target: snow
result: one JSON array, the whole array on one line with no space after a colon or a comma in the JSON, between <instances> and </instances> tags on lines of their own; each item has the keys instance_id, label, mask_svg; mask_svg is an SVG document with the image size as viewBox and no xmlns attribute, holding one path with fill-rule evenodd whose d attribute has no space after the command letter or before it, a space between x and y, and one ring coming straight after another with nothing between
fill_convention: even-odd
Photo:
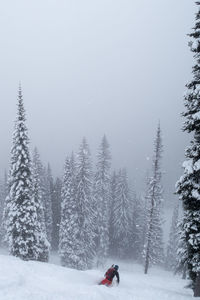
<instances>
[{"instance_id":1,"label":"snow","mask_svg":"<svg viewBox=\"0 0 200 300\"><path fill-rule=\"evenodd\" d=\"M183 167L187 173L188 174L192 174L193 172L193 161L191 160L186 160L185 162L184 160L182 167L183 165Z\"/></svg>"},{"instance_id":2,"label":"snow","mask_svg":"<svg viewBox=\"0 0 200 300\"><path fill-rule=\"evenodd\" d=\"M198 162L195 162L194 167L195 172L196 171L200 170L200 160L196 161Z\"/></svg>"},{"instance_id":3,"label":"snow","mask_svg":"<svg viewBox=\"0 0 200 300\"><path fill-rule=\"evenodd\" d=\"M29 261L21 261L20 259L4 255L0 255L0 264L1 268L0 277L0 300L77 300L105 300L109 299L122 300L163 300L167 299L174 300L187 300L192 299L192 291L183 287L188 283L168 272L160 269L151 269L148 275L143 275L143 268L137 264L117 262L120 267L120 285L109 288L97 284L102 277L105 270L78 271L62 267L54 264Z\"/></svg>"},{"instance_id":4,"label":"snow","mask_svg":"<svg viewBox=\"0 0 200 300\"><path fill-rule=\"evenodd\" d=\"M200 200L200 196L199 192L195 189L193 189L192 192L192 197L197 198L195 199Z\"/></svg>"}]
</instances>

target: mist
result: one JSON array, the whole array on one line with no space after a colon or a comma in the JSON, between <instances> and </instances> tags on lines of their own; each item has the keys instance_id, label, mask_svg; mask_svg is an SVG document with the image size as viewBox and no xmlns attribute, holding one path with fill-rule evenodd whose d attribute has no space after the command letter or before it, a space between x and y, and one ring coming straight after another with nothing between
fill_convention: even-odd
<instances>
[{"instance_id":1,"label":"mist","mask_svg":"<svg viewBox=\"0 0 200 300\"><path fill-rule=\"evenodd\" d=\"M0 31L1 40L0 57L1 66L0 77L0 90L1 94L0 109L0 127L1 145L0 168L2 172L9 167L10 152L16 109L18 85L21 80L27 118L31 147L37 146L44 162L50 162L54 175L61 176L66 155L77 150L84 135L87 139L93 156L94 165L96 160L96 153L102 137L105 133L111 147L113 168L127 167L131 183L138 193L142 192L147 169L151 170L151 160L153 153L153 143L158 122L160 121L164 146L163 159L163 182L166 203L173 204L175 184L181 173L181 167L184 156L184 150L188 143L188 137L181 131L182 123L181 113L184 109L183 104L183 96L185 85L190 78L193 59L187 45L188 39L187 34L190 30L194 21L195 4L185 0L171 1L145 0L85 1L49 1L9 1L1 3L0 22Z\"/></svg>"}]
</instances>

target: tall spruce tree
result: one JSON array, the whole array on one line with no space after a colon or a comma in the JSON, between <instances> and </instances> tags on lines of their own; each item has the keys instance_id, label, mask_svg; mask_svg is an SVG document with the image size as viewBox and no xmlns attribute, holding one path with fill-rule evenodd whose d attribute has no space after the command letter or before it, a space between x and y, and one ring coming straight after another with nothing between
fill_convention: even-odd
<instances>
[{"instance_id":1,"label":"tall spruce tree","mask_svg":"<svg viewBox=\"0 0 200 300\"><path fill-rule=\"evenodd\" d=\"M39 250L38 259L40 261L47 262L49 258L49 251L50 245L48 241L47 240L46 225L45 227L44 209L42 199L42 191L40 178L39 174L41 165L40 162L39 154L36 148L35 147L33 154L33 160L32 167L33 179L32 183L33 195L34 202L36 203L38 224L40 227L40 232L38 236L39 240L38 241L38 246Z\"/></svg>"},{"instance_id":2,"label":"tall spruce tree","mask_svg":"<svg viewBox=\"0 0 200 300\"><path fill-rule=\"evenodd\" d=\"M177 262L177 256L179 237L179 226L178 228L179 221L178 216L179 218L179 206L177 203L174 208L172 219L169 236L169 239L167 247L166 264L166 268L170 270L175 271L176 270Z\"/></svg>"},{"instance_id":3,"label":"tall spruce tree","mask_svg":"<svg viewBox=\"0 0 200 300\"><path fill-rule=\"evenodd\" d=\"M161 163L162 145L160 125L159 123L157 130L157 134L156 134L154 154L153 161L153 172L152 176L149 181L148 185L147 202L148 215L147 224L147 230L146 241L144 249L145 267L145 274L147 274L148 270L150 264L159 264L163 263L164 259L163 238L162 222L161 209L162 196L161 175L160 165Z\"/></svg>"},{"instance_id":4,"label":"tall spruce tree","mask_svg":"<svg viewBox=\"0 0 200 300\"><path fill-rule=\"evenodd\" d=\"M115 244L113 236L114 232L114 208L116 200L117 194L117 175L115 171L114 171L111 177L111 186L110 197L109 214L109 255L112 256L114 251L115 251Z\"/></svg>"},{"instance_id":5,"label":"tall spruce tree","mask_svg":"<svg viewBox=\"0 0 200 300\"><path fill-rule=\"evenodd\" d=\"M61 215L61 196L62 182L59 177L55 181L53 188L52 203L52 223L53 221L52 228L52 249L54 250L58 250L59 238L59 230Z\"/></svg>"},{"instance_id":6,"label":"tall spruce tree","mask_svg":"<svg viewBox=\"0 0 200 300\"><path fill-rule=\"evenodd\" d=\"M190 43L191 50L194 54L195 64L192 70L193 79L186 85L187 89L184 98L185 111L183 115L185 119L183 130L193 135L191 142L185 153L186 159L183 165L184 171L183 175L177 183L177 191L183 203L184 215L184 221L183 228L185 232L185 240L187 247L187 267L194 291L194 296L200 296L200 290L198 289L200 276L200 1L196 2L198 9L196 16L196 22L191 34L189 34L192 40ZM194 287L197 280L198 284Z\"/></svg>"},{"instance_id":7,"label":"tall spruce tree","mask_svg":"<svg viewBox=\"0 0 200 300\"><path fill-rule=\"evenodd\" d=\"M43 207L44 211L45 229L47 235L47 239L50 244L51 244L52 239L53 221L52 209L53 185L53 177L52 177L50 164L48 164L47 168L45 168L41 161L39 152L37 148L38 147L35 147L34 152L34 159L37 166L37 170L39 177L41 191L41 195L42 199L41 200Z\"/></svg>"},{"instance_id":8,"label":"tall spruce tree","mask_svg":"<svg viewBox=\"0 0 200 300\"><path fill-rule=\"evenodd\" d=\"M8 213L10 199L9 198L9 193L11 185L11 179L10 172L11 174L11 169L10 167L8 174L6 172L5 177L5 197L3 210L2 221L1 227L2 243L4 246L8 247L8 240L7 231Z\"/></svg>"},{"instance_id":9,"label":"tall spruce tree","mask_svg":"<svg viewBox=\"0 0 200 300\"><path fill-rule=\"evenodd\" d=\"M59 255L61 260L61 264L68 267L78 269L86 269L87 267L86 263L82 261L82 250L84 253L83 245L80 237L79 218L77 201L75 191L75 179L76 179L74 155L72 155L71 159L67 158L65 162L61 198L62 199L61 206L61 220L59 234Z\"/></svg>"},{"instance_id":10,"label":"tall spruce tree","mask_svg":"<svg viewBox=\"0 0 200 300\"><path fill-rule=\"evenodd\" d=\"M52 210L52 205L53 187L53 179L50 164L48 163L47 169L44 169L44 173L43 174L44 178L43 179L43 203L44 207L45 223L47 235L48 242L51 244L52 240L53 221Z\"/></svg>"},{"instance_id":11,"label":"tall spruce tree","mask_svg":"<svg viewBox=\"0 0 200 300\"><path fill-rule=\"evenodd\" d=\"M115 249L114 253L117 257L121 258L125 258L129 255L129 251L130 247L132 223L131 214L131 200L130 193L128 185L128 179L126 169L124 169L119 171L117 178L116 196L116 200L114 204L113 219L113 237Z\"/></svg>"},{"instance_id":12,"label":"tall spruce tree","mask_svg":"<svg viewBox=\"0 0 200 300\"><path fill-rule=\"evenodd\" d=\"M108 255L109 245L109 223L110 189L110 177L111 157L108 143L105 135L104 134L99 150L97 157L97 170L95 175L94 190L94 197L96 202L97 212L97 265L104 265L106 259Z\"/></svg>"},{"instance_id":13,"label":"tall spruce tree","mask_svg":"<svg viewBox=\"0 0 200 300\"><path fill-rule=\"evenodd\" d=\"M131 253L130 251L129 256L134 258L135 260L140 261L141 261L141 255L143 248L143 232L144 228L143 217L144 210L142 199L142 197L138 197L135 193L132 193L132 197L131 197L133 204L132 202L131 208L132 206L131 225L131 243L130 247Z\"/></svg>"},{"instance_id":14,"label":"tall spruce tree","mask_svg":"<svg viewBox=\"0 0 200 300\"><path fill-rule=\"evenodd\" d=\"M77 169L75 189L76 198L78 213L79 235L79 240L81 244L79 255L80 261L79 268L84 270L92 267L95 253L95 241L94 243L95 235L95 219L94 202L92 194L92 188L93 184L92 179L92 170L90 154L89 147L85 138L84 138L81 144L77 157Z\"/></svg>"},{"instance_id":15,"label":"tall spruce tree","mask_svg":"<svg viewBox=\"0 0 200 300\"><path fill-rule=\"evenodd\" d=\"M181 220L178 224L178 242L176 250L177 250L177 260L175 269L175 273L181 274L183 279L186 279L187 275L187 269L188 251L186 241L186 233L184 229L185 219L184 215Z\"/></svg>"},{"instance_id":16,"label":"tall spruce tree","mask_svg":"<svg viewBox=\"0 0 200 300\"><path fill-rule=\"evenodd\" d=\"M2 244L4 243L5 233L5 229L3 225L4 223L4 212L5 200L8 192L7 189L7 172L5 171L3 180L0 183L0 244Z\"/></svg>"},{"instance_id":17,"label":"tall spruce tree","mask_svg":"<svg viewBox=\"0 0 200 300\"><path fill-rule=\"evenodd\" d=\"M9 250L11 255L19 257L24 260L33 260L38 259L38 255L39 251L38 246L38 238L40 231L37 218L37 205L33 196L32 195L32 183L31 162L29 150L29 142L28 133L25 121L25 111L22 96L21 88L19 88L18 99L18 108L14 134L13 135L13 143L11 151L11 160L9 186L9 194L6 203L7 218L6 223L7 233L7 237L9 245Z\"/></svg>"},{"instance_id":18,"label":"tall spruce tree","mask_svg":"<svg viewBox=\"0 0 200 300\"><path fill-rule=\"evenodd\" d=\"M141 244L140 261L142 262L144 261L144 257L146 245L146 240L148 227L149 213L149 188L150 180L148 170L146 175L145 182L145 187L146 185L144 196L140 199L142 200L141 203L142 208L141 217L140 221L141 221L142 232L141 235Z\"/></svg>"}]
</instances>

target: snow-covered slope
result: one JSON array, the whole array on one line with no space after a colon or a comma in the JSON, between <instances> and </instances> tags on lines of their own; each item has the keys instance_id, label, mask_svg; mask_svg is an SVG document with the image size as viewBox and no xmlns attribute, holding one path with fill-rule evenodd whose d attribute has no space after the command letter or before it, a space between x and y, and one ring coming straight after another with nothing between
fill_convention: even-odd
<instances>
[{"instance_id":1,"label":"snow-covered slope","mask_svg":"<svg viewBox=\"0 0 200 300\"><path fill-rule=\"evenodd\" d=\"M0 255L0 300L105 300L109 299L122 300L163 300L167 299L174 300L188 300L192 298L192 291L183 288L186 282L174 276L167 272L156 269L150 271L150 275L144 275L140 266L132 264L120 263L120 274L121 280L120 285L109 288L102 286L98 286L97 283L100 279L102 275L102 271L98 270L84 271L78 271L69 269L52 264L33 262L25 262L13 257L4 255Z\"/></svg>"}]
</instances>

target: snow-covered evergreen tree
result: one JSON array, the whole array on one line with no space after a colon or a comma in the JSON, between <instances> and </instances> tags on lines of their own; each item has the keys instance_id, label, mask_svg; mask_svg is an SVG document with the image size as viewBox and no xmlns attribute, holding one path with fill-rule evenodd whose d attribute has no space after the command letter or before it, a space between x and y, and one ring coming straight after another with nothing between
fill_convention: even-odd
<instances>
[{"instance_id":1,"label":"snow-covered evergreen tree","mask_svg":"<svg viewBox=\"0 0 200 300\"><path fill-rule=\"evenodd\" d=\"M97 265L104 265L106 259L108 255L109 245L109 218L110 210L109 212L110 204L110 177L111 157L108 143L105 134L100 145L99 152L97 156L97 170L95 175L94 190L94 196L96 204L97 210Z\"/></svg>"},{"instance_id":2,"label":"snow-covered evergreen tree","mask_svg":"<svg viewBox=\"0 0 200 300\"><path fill-rule=\"evenodd\" d=\"M164 259L163 238L162 221L162 217L161 213L162 205L161 206L162 198L161 175L160 165L161 161L162 147L161 135L160 124L158 126L155 142L155 145L153 161L153 172L152 176L149 181L147 197L147 207L148 211L147 228L147 232L146 241L144 249L145 265L145 275L148 272L149 264L159 264L163 263Z\"/></svg>"},{"instance_id":3,"label":"snow-covered evergreen tree","mask_svg":"<svg viewBox=\"0 0 200 300\"><path fill-rule=\"evenodd\" d=\"M147 231L148 227L149 211L149 193L149 186L150 182L149 173L147 172L145 180L145 187L146 185L144 196L141 197L141 204L142 208L140 220L141 224L142 231L141 236L141 244L140 261L142 262L144 261L144 257L146 244Z\"/></svg>"},{"instance_id":4,"label":"snow-covered evergreen tree","mask_svg":"<svg viewBox=\"0 0 200 300\"><path fill-rule=\"evenodd\" d=\"M186 160L183 165L184 171L183 175L177 183L177 191L183 203L184 215L184 220L185 240L187 247L187 267L192 284L194 288L196 280L200 275L200 1L196 2L198 9L196 16L196 22L192 32L189 36L193 39L190 44L191 50L194 54L195 64L192 71L193 77L191 81L187 85L187 91L184 97L184 104L186 109L183 115L185 119L183 130L193 135L190 145L186 150L185 157L186 155Z\"/></svg>"},{"instance_id":5,"label":"snow-covered evergreen tree","mask_svg":"<svg viewBox=\"0 0 200 300\"><path fill-rule=\"evenodd\" d=\"M75 168L75 162L73 154L70 160L68 157L65 162L64 173L62 185L62 189L61 198L62 199L61 206L61 220L59 234L59 254L62 266L67 266L71 268L80 269L86 269L87 265L85 261L83 263L81 255L84 254L83 243L80 236L81 232L79 226L79 218L77 201L75 191L75 181L76 177Z\"/></svg>"},{"instance_id":6,"label":"snow-covered evergreen tree","mask_svg":"<svg viewBox=\"0 0 200 300\"><path fill-rule=\"evenodd\" d=\"M178 243L176 248L177 252L177 259L175 269L175 274L177 273L181 274L183 279L186 279L187 273L187 269L188 251L186 241L186 235L185 237L186 232L184 227L186 223L184 219L186 217L183 217L178 223Z\"/></svg>"},{"instance_id":7,"label":"snow-covered evergreen tree","mask_svg":"<svg viewBox=\"0 0 200 300\"><path fill-rule=\"evenodd\" d=\"M61 178L57 178L55 182L53 187L52 202L52 216L53 220L52 233L52 248L53 250L57 250L58 249L59 239L59 231L60 221L61 215L60 217L61 211L61 195L62 181L59 179Z\"/></svg>"},{"instance_id":8,"label":"snow-covered evergreen tree","mask_svg":"<svg viewBox=\"0 0 200 300\"><path fill-rule=\"evenodd\" d=\"M52 176L50 164L48 164L47 169L44 169L43 178L43 202L44 208L45 222L47 237L49 243L51 244L52 240L53 219L52 212L52 204L53 186L53 178Z\"/></svg>"},{"instance_id":9,"label":"snow-covered evergreen tree","mask_svg":"<svg viewBox=\"0 0 200 300\"><path fill-rule=\"evenodd\" d=\"M135 193L132 193L132 204L131 227L131 239L130 252L129 256L134 258L135 260L140 261L141 261L141 255L143 248L143 232L144 228L143 217L144 210L143 212L144 207L143 206L142 197L138 197Z\"/></svg>"},{"instance_id":10,"label":"snow-covered evergreen tree","mask_svg":"<svg viewBox=\"0 0 200 300\"><path fill-rule=\"evenodd\" d=\"M11 160L9 186L9 193L6 202L7 221L6 219L7 236L10 254L21 258L25 260L33 259L34 260L38 258L38 234L39 232L37 216L37 206L32 195L32 185L31 162L29 150L29 141L27 129L25 121L25 111L22 96L21 88L19 88L18 101L18 108L14 134L13 135L13 143L11 151Z\"/></svg>"},{"instance_id":11,"label":"snow-covered evergreen tree","mask_svg":"<svg viewBox=\"0 0 200 300\"><path fill-rule=\"evenodd\" d=\"M166 264L166 268L170 270L175 271L177 266L177 256L179 237L179 226L178 228L179 220L179 206L177 203L174 208L171 225L170 229L168 245L167 245Z\"/></svg>"},{"instance_id":12,"label":"snow-covered evergreen tree","mask_svg":"<svg viewBox=\"0 0 200 300\"><path fill-rule=\"evenodd\" d=\"M47 240L46 227L45 225L44 210L42 199L42 191L40 178L39 174L40 168L40 160L38 152L36 148L34 149L33 158L32 170L33 176L33 184L32 182L33 188L32 186L33 192L33 199L37 206L37 217L40 228L40 233L38 237L38 247L39 251L38 258L39 261L47 262L49 257L49 249L50 245Z\"/></svg>"},{"instance_id":13,"label":"snow-covered evergreen tree","mask_svg":"<svg viewBox=\"0 0 200 300\"><path fill-rule=\"evenodd\" d=\"M89 148L85 138L84 138L81 144L77 157L77 164L76 187L76 192L75 190L78 213L79 235L79 240L81 244L81 247L79 255L80 262L79 263L79 268L84 269L91 268L92 266L95 253L95 245L94 241L95 235L95 222L94 202L92 194L92 185L93 187L92 176L91 161Z\"/></svg>"},{"instance_id":14,"label":"snow-covered evergreen tree","mask_svg":"<svg viewBox=\"0 0 200 300\"><path fill-rule=\"evenodd\" d=\"M41 163L39 154L37 148L35 148L33 152L33 161L32 165L33 173L33 195L35 199L35 202L38 203L38 210L37 208L38 220L40 221L42 230L46 236L46 230L44 214L44 208L42 200L42 187L40 175L41 169Z\"/></svg>"},{"instance_id":15,"label":"snow-covered evergreen tree","mask_svg":"<svg viewBox=\"0 0 200 300\"><path fill-rule=\"evenodd\" d=\"M45 225L47 237L48 242L51 244L52 236L52 224L53 220L52 211L52 207L53 187L53 177L52 177L50 164L48 164L47 169L44 166L41 161L38 149L35 146L34 153L34 159L36 162L37 168L37 172L39 176L40 185L41 191L41 201L43 206L44 212Z\"/></svg>"},{"instance_id":16,"label":"snow-covered evergreen tree","mask_svg":"<svg viewBox=\"0 0 200 300\"><path fill-rule=\"evenodd\" d=\"M4 243L5 233L5 229L3 225L4 223L4 213L5 200L8 192L7 189L7 172L5 171L4 177L2 181L0 183L0 244L2 244Z\"/></svg>"},{"instance_id":17,"label":"snow-covered evergreen tree","mask_svg":"<svg viewBox=\"0 0 200 300\"><path fill-rule=\"evenodd\" d=\"M115 171L114 171L111 177L111 181L110 196L109 214L109 255L112 256L114 251L115 251L115 244L113 236L114 232L114 219L113 221L114 215L114 205L116 201L117 193L117 175Z\"/></svg>"},{"instance_id":18,"label":"snow-covered evergreen tree","mask_svg":"<svg viewBox=\"0 0 200 300\"><path fill-rule=\"evenodd\" d=\"M6 172L5 177L6 175L5 179L6 183L5 186L6 186L5 195L4 205L2 215L3 213L2 219L1 232L2 240L2 244L7 247L8 247L7 227L8 217L8 211L10 199L9 198L9 193L11 185L11 174L10 176L11 170L9 170L8 175Z\"/></svg>"},{"instance_id":19,"label":"snow-covered evergreen tree","mask_svg":"<svg viewBox=\"0 0 200 300\"><path fill-rule=\"evenodd\" d=\"M126 169L122 169L124 170L120 170L118 176L117 175L118 180L116 190L116 200L114 204L113 219L113 236L115 248L115 252L114 253L117 257L122 258L126 258L129 253L130 244L131 238L132 221L131 217L131 200L130 193L128 185L128 181Z\"/></svg>"}]
</instances>

